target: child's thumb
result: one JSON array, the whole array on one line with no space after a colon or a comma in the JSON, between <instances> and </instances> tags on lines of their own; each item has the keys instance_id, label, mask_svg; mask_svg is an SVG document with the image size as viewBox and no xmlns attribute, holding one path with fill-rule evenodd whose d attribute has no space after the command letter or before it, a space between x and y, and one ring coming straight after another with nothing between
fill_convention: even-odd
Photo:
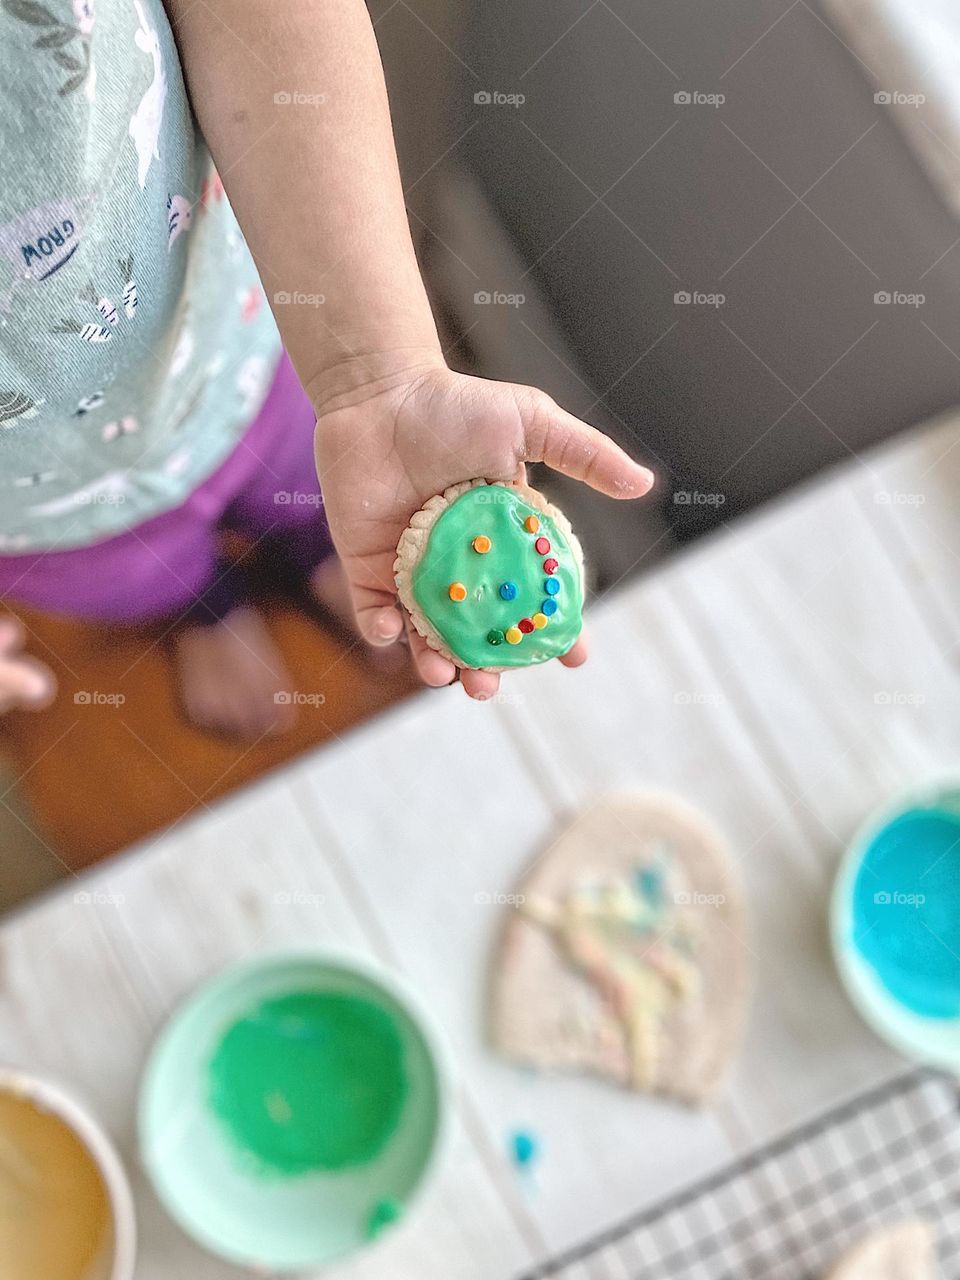
<instances>
[{"instance_id":1,"label":"child's thumb","mask_svg":"<svg viewBox=\"0 0 960 1280\"><path fill-rule=\"evenodd\" d=\"M523 420L525 444L525 461L541 461L551 468L582 482L611 497L631 499L641 497L654 485L654 475L648 468L634 461L609 437L561 408L546 394L533 388L519 388L518 404Z\"/></svg>"}]
</instances>

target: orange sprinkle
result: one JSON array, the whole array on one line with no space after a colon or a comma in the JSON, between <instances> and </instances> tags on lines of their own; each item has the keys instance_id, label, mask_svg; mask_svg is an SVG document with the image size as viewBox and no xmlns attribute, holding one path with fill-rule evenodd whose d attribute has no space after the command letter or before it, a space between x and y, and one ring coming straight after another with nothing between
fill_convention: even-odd
<instances>
[{"instance_id":1,"label":"orange sprinkle","mask_svg":"<svg viewBox=\"0 0 960 1280\"><path fill-rule=\"evenodd\" d=\"M505 631L505 638L508 643L512 645L519 644L523 638L523 634L518 627L512 626Z\"/></svg>"},{"instance_id":2,"label":"orange sprinkle","mask_svg":"<svg viewBox=\"0 0 960 1280\"><path fill-rule=\"evenodd\" d=\"M548 617L543 612L537 612L532 615L532 619L533 624L536 629L542 629L548 625Z\"/></svg>"},{"instance_id":3,"label":"orange sprinkle","mask_svg":"<svg viewBox=\"0 0 960 1280\"><path fill-rule=\"evenodd\" d=\"M467 590L463 583L459 582L452 582L448 588L448 594L450 599L455 602L462 602L467 597Z\"/></svg>"},{"instance_id":4,"label":"orange sprinkle","mask_svg":"<svg viewBox=\"0 0 960 1280\"><path fill-rule=\"evenodd\" d=\"M490 538L485 535L478 535L473 540L472 545L474 550L479 554L485 554L490 551L492 544Z\"/></svg>"},{"instance_id":5,"label":"orange sprinkle","mask_svg":"<svg viewBox=\"0 0 960 1280\"><path fill-rule=\"evenodd\" d=\"M540 524L538 517L534 515L529 515L524 521L524 527L528 533L535 533L539 530Z\"/></svg>"}]
</instances>

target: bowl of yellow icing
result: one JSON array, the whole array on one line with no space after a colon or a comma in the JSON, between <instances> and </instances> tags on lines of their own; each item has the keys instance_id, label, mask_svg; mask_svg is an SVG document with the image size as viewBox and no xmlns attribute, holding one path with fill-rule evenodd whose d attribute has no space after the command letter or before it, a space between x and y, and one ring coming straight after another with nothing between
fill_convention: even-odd
<instances>
[{"instance_id":1,"label":"bowl of yellow icing","mask_svg":"<svg viewBox=\"0 0 960 1280\"><path fill-rule=\"evenodd\" d=\"M445 1108L445 1075L433 1033L413 997L394 978L360 960L314 951L261 955L228 968L189 997L162 1032L148 1063L141 1089L139 1124L142 1160L163 1205L184 1230L210 1250L241 1266L275 1271L299 1271L330 1264L387 1235L408 1216L436 1162Z\"/></svg>"},{"instance_id":2,"label":"bowl of yellow icing","mask_svg":"<svg viewBox=\"0 0 960 1280\"><path fill-rule=\"evenodd\" d=\"M136 1231L132 1196L124 1169L109 1138L91 1114L59 1086L17 1069L0 1066L0 1276L9 1280L133 1280L135 1263Z\"/></svg>"}]
</instances>

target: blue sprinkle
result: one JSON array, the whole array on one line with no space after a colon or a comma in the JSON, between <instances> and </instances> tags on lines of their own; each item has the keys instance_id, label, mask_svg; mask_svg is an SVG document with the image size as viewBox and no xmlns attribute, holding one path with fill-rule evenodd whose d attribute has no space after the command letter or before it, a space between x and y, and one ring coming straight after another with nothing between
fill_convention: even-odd
<instances>
[{"instance_id":1,"label":"blue sprinkle","mask_svg":"<svg viewBox=\"0 0 960 1280\"><path fill-rule=\"evenodd\" d=\"M510 601L516 598L518 591L516 584L510 581L506 581L501 584L499 588L499 594L502 599L506 601Z\"/></svg>"},{"instance_id":2,"label":"blue sprinkle","mask_svg":"<svg viewBox=\"0 0 960 1280\"><path fill-rule=\"evenodd\" d=\"M550 577L545 580L544 587L547 594L553 596L559 593L561 586L559 580L554 577Z\"/></svg>"},{"instance_id":3,"label":"blue sprinkle","mask_svg":"<svg viewBox=\"0 0 960 1280\"><path fill-rule=\"evenodd\" d=\"M511 1144L513 1159L518 1166L524 1167L530 1164L536 1157L538 1150L537 1140L529 1133L522 1131L517 1131L512 1135Z\"/></svg>"},{"instance_id":4,"label":"blue sprinkle","mask_svg":"<svg viewBox=\"0 0 960 1280\"><path fill-rule=\"evenodd\" d=\"M552 598L547 598L542 603L541 610L546 616L551 616L557 612L558 608L558 604L556 600Z\"/></svg>"}]
</instances>

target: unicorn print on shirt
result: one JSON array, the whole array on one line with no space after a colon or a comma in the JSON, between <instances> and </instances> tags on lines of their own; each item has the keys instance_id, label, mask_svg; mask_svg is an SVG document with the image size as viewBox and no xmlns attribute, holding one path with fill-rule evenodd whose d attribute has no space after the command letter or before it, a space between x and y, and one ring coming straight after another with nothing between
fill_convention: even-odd
<instances>
[{"instance_id":1,"label":"unicorn print on shirt","mask_svg":"<svg viewBox=\"0 0 960 1280\"><path fill-rule=\"evenodd\" d=\"M138 180L140 188L144 189L152 161L159 158L159 140L167 88L167 79L161 56L160 43L156 30L150 27L140 0L133 0L139 22L135 37L136 47L151 57L153 62L153 79L130 122L128 132L134 143L138 156Z\"/></svg>"},{"instance_id":2,"label":"unicorn print on shirt","mask_svg":"<svg viewBox=\"0 0 960 1280\"><path fill-rule=\"evenodd\" d=\"M168 220L168 252L176 240L190 228L193 215L193 207L187 198L182 195L168 194L166 205Z\"/></svg>"}]
</instances>

